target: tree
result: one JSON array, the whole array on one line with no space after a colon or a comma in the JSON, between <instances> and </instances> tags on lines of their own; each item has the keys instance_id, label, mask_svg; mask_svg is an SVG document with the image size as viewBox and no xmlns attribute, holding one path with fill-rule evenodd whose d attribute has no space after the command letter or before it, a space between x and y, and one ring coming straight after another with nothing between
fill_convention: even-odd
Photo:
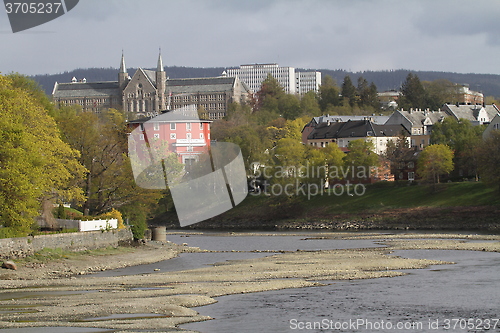
<instances>
[{"instance_id":1,"label":"tree","mask_svg":"<svg viewBox=\"0 0 500 333\"><path fill-rule=\"evenodd\" d=\"M449 146L454 152L454 177L473 177L478 178L478 152L477 148L482 139L482 134L484 130L484 126L473 126L471 122L465 119L456 120L450 117L444 119L442 123L436 123L433 127L431 135L431 143L438 144L443 144Z\"/></svg>"},{"instance_id":2,"label":"tree","mask_svg":"<svg viewBox=\"0 0 500 333\"><path fill-rule=\"evenodd\" d=\"M427 104L427 95L421 82L418 76L412 73L409 73L402 85L400 97L398 101L399 107L408 109L412 108L426 108Z\"/></svg>"},{"instance_id":3,"label":"tree","mask_svg":"<svg viewBox=\"0 0 500 333\"><path fill-rule=\"evenodd\" d=\"M341 104L341 100L339 96L339 89L337 85L330 75L325 75L322 80L322 83L319 89L319 105L322 112L325 113L332 109L332 108Z\"/></svg>"},{"instance_id":4,"label":"tree","mask_svg":"<svg viewBox=\"0 0 500 333\"><path fill-rule=\"evenodd\" d=\"M492 131L490 136L482 142L478 147L479 165L479 169L481 178L485 183L493 186L497 186L500 192L500 131Z\"/></svg>"},{"instance_id":5,"label":"tree","mask_svg":"<svg viewBox=\"0 0 500 333\"><path fill-rule=\"evenodd\" d=\"M358 100L356 88L355 88L349 75L346 75L344 79L341 90L341 94L345 101L349 103L350 107L355 107L353 106L357 105Z\"/></svg>"},{"instance_id":6,"label":"tree","mask_svg":"<svg viewBox=\"0 0 500 333\"><path fill-rule=\"evenodd\" d=\"M439 183L441 174L442 175L450 173L453 169L453 151L447 146L443 144L434 144L426 147L419 155L417 163L417 174L425 181L430 181L435 184Z\"/></svg>"},{"instance_id":7,"label":"tree","mask_svg":"<svg viewBox=\"0 0 500 333\"><path fill-rule=\"evenodd\" d=\"M100 115L88 112L75 112L70 109L62 109L58 122L65 139L72 147L80 152L80 161L88 170L86 181L82 185L87 198L83 206L84 214L97 215L107 212L113 208L120 209L124 206L140 201L146 201L145 205L155 205L161 196L161 192L142 189L135 184L129 159L127 155L127 129L123 114L113 109L108 110Z\"/></svg>"},{"instance_id":8,"label":"tree","mask_svg":"<svg viewBox=\"0 0 500 333\"><path fill-rule=\"evenodd\" d=\"M0 120L0 139L2 143L0 147L0 225L5 228L0 228L1 236L20 236L28 234L34 222L34 217L38 216L42 201L58 199L65 200L79 200L83 199L82 191L76 185L76 181L83 178L85 169L78 163L78 152L72 149L62 141L55 122L44 107L44 103L37 98L42 94L32 92L36 86L27 79L16 74L12 76L0 76L0 109L2 113Z\"/></svg>"},{"instance_id":9,"label":"tree","mask_svg":"<svg viewBox=\"0 0 500 333\"><path fill-rule=\"evenodd\" d=\"M386 153L385 151L384 158L390 162L391 169L391 173L395 175L399 166L402 162L406 162L406 159L409 157L410 153L415 151L410 147L409 139L405 132L401 132L396 141L390 140L387 144Z\"/></svg>"},{"instance_id":10,"label":"tree","mask_svg":"<svg viewBox=\"0 0 500 333\"><path fill-rule=\"evenodd\" d=\"M317 94L313 91L309 91L304 95L300 101L300 103L301 113L310 117L320 116L321 114L321 110L318 102L318 98Z\"/></svg>"},{"instance_id":11,"label":"tree","mask_svg":"<svg viewBox=\"0 0 500 333\"><path fill-rule=\"evenodd\" d=\"M271 74L268 74L267 78L262 82L260 90L256 93L257 97L256 110L258 111L263 109L267 109L269 111L273 111L278 112L278 99L286 94L284 90L279 83Z\"/></svg>"},{"instance_id":12,"label":"tree","mask_svg":"<svg viewBox=\"0 0 500 333\"><path fill-rule=\"evenodd\" d=\"M349 168L349 174L351 177L354 172L354 178L361 179L366 179L369 177L370 171L372 167L377 167L379 159L378 155L374 151L374 144L370 141L365 141L362 139L358 139L349 142L348 146L349 152L343 157L344 163L344 167Z\"/></svg>"}]
</instances>

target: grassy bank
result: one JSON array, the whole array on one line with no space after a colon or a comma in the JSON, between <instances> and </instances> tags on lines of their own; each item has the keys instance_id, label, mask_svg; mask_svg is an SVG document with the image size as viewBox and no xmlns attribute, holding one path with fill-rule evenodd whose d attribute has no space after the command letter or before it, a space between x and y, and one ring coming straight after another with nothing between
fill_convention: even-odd
<instances>
[{"instance_id":1,"label":"grassy bank","mask_svg":"<svg viewBox=\"0 0 500 333\"><path fill-rule=\"evenodd\" d=\"M481 223L488 225L487 230L498 228L497 216L500 212L500 194L496 188L487 187L481 182L446 183L435 186L413 185L399 185L387 182L367 185L363 195L337 195L332 191L325 191L309 197L301 195L290 198L285 196L248 195L246 199L235 208L209 220L196 224L192 228L246 228L253 229L286 228L371 229L383 228L432 229L447 228L466 229L484 229ZM162 217L163 221L174 221L176 215L172 214ZM360 186L357 193L361 193Z\"/></svg>"}]
</instances>

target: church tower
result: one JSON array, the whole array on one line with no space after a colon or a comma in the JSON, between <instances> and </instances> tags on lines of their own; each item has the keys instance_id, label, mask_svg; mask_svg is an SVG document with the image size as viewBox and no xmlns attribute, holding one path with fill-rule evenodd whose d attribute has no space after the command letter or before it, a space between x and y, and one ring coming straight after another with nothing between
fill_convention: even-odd
<instances>
[{"instance_id":1,"label":"church tower","mask_svg":"<svg viewBox=\"0 0 500 333\"><path fill-rule=\"evenodd\" d=\"M122 50L122 54L120 68L118 76L118 84L121 91L123 91L123 90L128 82L128 74L126 69L124 55Z\"/></svg>"},{"instance_id":2,"label":"church tower","mask_svg":"<svg viewBox=\"0 0 500 333\"><path fill-rule=\"evenodd\" d=\"M157 102L158 110L155 110L159 112L166 110L166 97L165 99L166 93L166 73L164 70L163 63L161 55L161 49L160 51L157 64L156 75Z\"/></svg>"}]
</instances>

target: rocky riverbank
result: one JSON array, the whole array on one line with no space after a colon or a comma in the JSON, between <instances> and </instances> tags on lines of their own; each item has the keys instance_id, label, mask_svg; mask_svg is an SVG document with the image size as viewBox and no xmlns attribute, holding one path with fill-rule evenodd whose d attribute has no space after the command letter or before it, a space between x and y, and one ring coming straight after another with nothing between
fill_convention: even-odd
<instances>
[{"instance_id":1,"label":"rocky riverbank","mask_svg":"<svg viewBox=\"0 0 500 333\"><path fill-rule=\"evenodd\" d=\"M185 229L216 230L330 230L334 231L357 230L418 230L451 231L455 230L472 231L482 231L492 233L500 233L500 207L492 206L471 206L469 207L424 207L389 209L372 211L365 211L357 213L329 214L319 211L309 214L305 217L301 214L296 214L296 218L288 214L281 218L266 219L268 218L255 219L250 216L241 215L237 218L222 215L188 227ZM175 223L168 226L175 229Z\"/></svg>"},{"instance_id":2,"label":"rocky riverbank","mask_svg":"<svg viewBox=\"0 0 500 333\"><path fill-rule=\"evenodd\" d=\"M68 262L64 260L51 261L38 270L49 272L50 268L62 264L70 270L67 274L30 275L36 270L27 266L10 273L3 272L0 281L0 327L7 328L40 327L91 327L107 329L134 331L177 332L176 326L182 323L212 319L203 315L203 307L196 310L191 308L216 302L215 296L322 285L323 281L401 276L405 274L404 270L445 263L433 260L401 258L389 255L392 249L415 248L438 248L500 252L500 236L462 235L371 234L370 233L308 233L307 237L346 239L365 238L375 239L389 247L381 248L317 251L285 251L262 258L226 262L212 266L183 271L113 277L76 276L82 267L114 268L134 264L163 260L184 251L202 251L195 248L169 243L163 244L152 242L145 246L122 253L95 257L91 256ZM242 236L234 233L226 236L235 237Z\"/></svg>"}]
</instances>

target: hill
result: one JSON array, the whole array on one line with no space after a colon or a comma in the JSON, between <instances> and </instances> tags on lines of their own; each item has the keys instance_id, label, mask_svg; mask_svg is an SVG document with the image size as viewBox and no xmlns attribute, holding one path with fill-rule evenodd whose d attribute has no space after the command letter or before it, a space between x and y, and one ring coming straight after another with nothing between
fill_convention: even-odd
<instances>
[{"instance_id":1,"label":"hill","mask_svg":"<svg viewBox=\"0 0 500 333\"><path fill-rule=\"evenodd\" d=\"M294 198L257 196L248 195L246 199L236 207L218 216L187 227L195 229L264 229L279 230L302 229L329 229L334 230L373 229L460 230L484 230L500 232L500 224L498 220L500 197L496 188L487 187L481 182L463 182L439 184L438 188L422 185L413 186L401 185L390 182L367 185L366 194L358 196L337 195L325 193L307 198L307 196L299 196ZM175 228L176 215L173 211L153 219L153 224L164 225Z\"/></svg>"},{"instance_id":2,"label":"hill","mask_svg":"<svg viewBox=\"0 0 500 333\"><path fill-rule=\"evenodd\" d=\"M397 90L410 72L417 74L422 81L432 81L438 79L446 79L452 82L460 84L468 84L472 90L481 91L486 96L492 96L496 98L500 98L500 75L486 74L466 74L447 72L417 71L403 70L351 72L343 70L319 69L307 69L307 70L317 70L321 71L323 75L331 75L340 85L346 75L349 75L355 84L359 76L362 76L370 82L374 82L380 92L393 89ZM112 68L89 68L87 69L76 69L72 71L59 74L48 75L36 75L31 77L40 84L49 96L52 92L55 82L70 82L73 76L79 79L87 78L87 82L100 81L113 81L117 80L118 69ZM179 78L210 77L219 76L226 68L220 67L202 68L173 66L164 68L170 78ZM134 73L136 68L128 68L129 74ZM305 71L306 69L298 69L300 71Z\"/></svg>"}]
</instances>

